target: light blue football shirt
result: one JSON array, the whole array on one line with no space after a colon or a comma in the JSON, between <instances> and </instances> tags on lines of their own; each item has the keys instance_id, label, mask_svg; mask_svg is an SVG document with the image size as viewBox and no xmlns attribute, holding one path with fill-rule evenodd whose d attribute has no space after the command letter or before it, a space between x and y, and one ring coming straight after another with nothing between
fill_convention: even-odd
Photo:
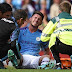
<instances>
[{"instance_id":1,"label":"light blue football shirt","mask_svg":"<svg viewBox=\"0 0 72 72\"><path fill-rule=\"evenodd\" d=\"M20 52L22 55L25 54L36 56L39 56L40 48L44 49L47 48L48 48L48 43L46 42L44 43L40 41L40 37L42 32L39 30L38 30L35 32L31 33L28 28L29 27L25 27L20 29L20 33L19 36L18 41L20 44L21 48Z\"/></svg>"}]
</instances>

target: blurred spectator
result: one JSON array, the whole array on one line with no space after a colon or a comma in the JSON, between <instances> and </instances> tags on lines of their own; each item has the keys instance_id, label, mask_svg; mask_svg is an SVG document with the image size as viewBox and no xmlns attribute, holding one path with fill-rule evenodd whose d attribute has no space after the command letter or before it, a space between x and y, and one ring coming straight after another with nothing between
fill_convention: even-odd
<instances>
[{"instance_id":1,"label":"blurred spectator","mask_svg":"<svg viewBox=\"0 0 72 72\"><path fill-rule=\"evenodd\" d=\"M53 0L53 3L50 9L50 17L52 18L58 15L59 13L59 5L61 1L62 0Z\"/></svg>"},{"instance_id":2,"label":"blurred spectator","mask_svg":"<svg viewBox=\"0 0 72 72\"><path fill-rule=\"evenodd\" d=\"M10 5L7 3L1 3L0 6L0 19L3 18L10 18L12 13L12 9Z\"/></svg>"},{"instance_id":3,"label":"blurred spectator","mask_svg":"<svg viewBox=\"0 0 72 72\"><path fill-rule=\"evenodd\" d=\"M5 2L9 4L9 6L10 4L12 8L12 0L5 0Z\"/></svg>"},{"instance_id":4,"label":"blurred spectator","mask_svg":"<svg viewBox=\"0 0 72 72\"><path fill-rule=\"evenodd\" d=\"M35 9L39 11L40 9L40 0L33 0L35 3Z\"/></svg>"},{"instance_id":5,"label":"blurred spectator","mask_svg":"<svg viewBox=\"0 0 72 72\"><path fill-rule=\"evenodd\" d=\"M63 1L67 1L71 2L71 0L61 0Z\"/></svg>"},{"instance_id":6,"label":"blurred spectator","mask_svg":"<svg viewBox=\"0 0 72 72\"><path fill-rule=\"evenodd\" d=\"M42 12L44 16L43 22L42 25L39 26L39 29L42 30L43 30L43 28L47 25L48 21L47 14L46 4L46 0L41 0L41 8L40 12Z\"/></svg>"},{"instance_id":7,"label":"blurred spectator","mask_svg":"<svg viewBox=\"0 0 72 72\"><path fill-rule=\"evenodd\" d=\"M5 2L5 0L0 0L0 4L1 3Z\"/></svg>"},{"instance_id":8,"label":"blurred spectator","mask_svg":"<svg viewBox=\"0 0 72 72\"><path fill-rule=\"evenodd\" d=\"M28 14L28 18L30 18L35 10L35 2L31 0L23 0L22 9L26 10Z\"/></svg>"},{"instance_id":9,"label":"blurred spectator","mask_svg":"<svg viewBox=\"0 0 72 72\"><path fill-rule=\"evenodd\" d=\"M13 9L16 10L17 9L21 9L22 7L22 0L12 0Z\"/></svg>"}]
</instances>

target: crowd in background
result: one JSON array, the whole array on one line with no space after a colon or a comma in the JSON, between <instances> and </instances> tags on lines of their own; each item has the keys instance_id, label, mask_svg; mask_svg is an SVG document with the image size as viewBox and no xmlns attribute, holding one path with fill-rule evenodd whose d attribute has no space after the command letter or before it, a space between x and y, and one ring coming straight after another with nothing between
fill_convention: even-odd
<instances>
[{"instance_id":1,"label":"crowd in background","mask_svg":"<svg viewBox=\"0 0 72 72\"><path fill-rule=\"evenodd\" d=\"M46 25L50 19L51 19L59 14L59 5L61 1L65 1L63 0L0 0L0 3L6 2L12 6L13 10L12 9L13 12L18 9L23 9L27 12L28 16L29 19L33 13L33 12L37 10L37 11L41 11L44 15L43 24L40 26L39 27L40 30L43 30ZM72 0L67 0L71 2L72 2ZM72 16L72 11L71 14Z\"/></svg>"}]
</instances>

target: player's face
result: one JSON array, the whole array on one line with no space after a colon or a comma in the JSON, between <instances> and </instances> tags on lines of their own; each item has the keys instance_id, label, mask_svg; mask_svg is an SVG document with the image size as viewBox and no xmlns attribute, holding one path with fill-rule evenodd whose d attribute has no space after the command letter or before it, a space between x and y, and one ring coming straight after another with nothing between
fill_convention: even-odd
<instances>
[{"instance_id":1,"label":"player's face","mask_svg":"<svg viewBox=\"0 0 72 72\"><path fill-rule=\"evenodd\" d=\"M31 19L31 23L32 25L37 27L38 26L42 24L42 17L38 14L34 14Z\"/></svg>"},{"instance_id":2,"label":"player's face","mask_svg":"<svg viewBox=\"0 0 72 72\"><path fill-rule=\"evenodd\" d=\"M13 12L9 11L7 12L2 14L2 18L10 18L12 13Z\"/></svg>"}]
</instances>

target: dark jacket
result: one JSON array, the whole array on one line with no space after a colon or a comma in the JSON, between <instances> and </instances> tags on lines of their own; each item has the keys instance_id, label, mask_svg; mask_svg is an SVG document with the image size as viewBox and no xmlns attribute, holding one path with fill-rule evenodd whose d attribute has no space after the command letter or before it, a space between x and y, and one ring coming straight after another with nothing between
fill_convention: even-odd
<instances>
[{"instance_id":1,"label":"dark jacket","mask_svg":"<svg viewBox=\"0 0 72 72\"><path fill-rule=\"evenodd\" d=\"M14 22L10 19L2 18L0 21L0 58L1 58L7 55L7 53L10 48L10 44L8 44L8 40L10 39L10 36L13 31L15 28L16 27Z\"/></svg>"}]
</instances>

